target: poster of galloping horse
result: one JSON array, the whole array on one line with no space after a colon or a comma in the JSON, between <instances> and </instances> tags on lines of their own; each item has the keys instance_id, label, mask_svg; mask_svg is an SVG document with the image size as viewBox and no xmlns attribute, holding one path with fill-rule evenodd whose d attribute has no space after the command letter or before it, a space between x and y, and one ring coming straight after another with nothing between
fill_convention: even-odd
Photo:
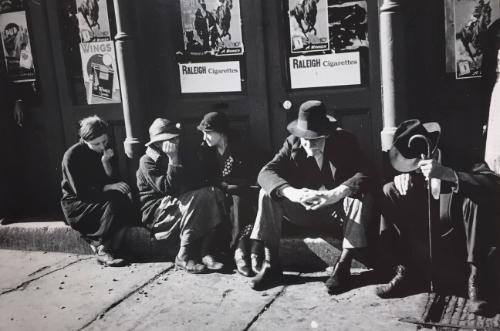
<instances>
[{"instance_id":1,"label":"poster of galloping horse","mask_svg":"<svg viewBox=\"0 0 500 331\"><path fill-rule=\"evenodd\" d=\"M217 56L234 55L242 55L244 51L241 28L240 4L238 0L180 0L184 46L183 53L190 55L213 55Z\"/></svg>"},{"instance_id":2,"label":"poster of galloping horse","mask_svg":"<svg viewBox=\"0 0 500 331\"><path fill-rule=\"evenodd\" d=\"M456 79L477 78L482 76L481 70L484 47L483 42L484 36L492 22L500 17L500 0L453 0L454 10L455 42L455 57Z\"/></svg>"}]
</instances>

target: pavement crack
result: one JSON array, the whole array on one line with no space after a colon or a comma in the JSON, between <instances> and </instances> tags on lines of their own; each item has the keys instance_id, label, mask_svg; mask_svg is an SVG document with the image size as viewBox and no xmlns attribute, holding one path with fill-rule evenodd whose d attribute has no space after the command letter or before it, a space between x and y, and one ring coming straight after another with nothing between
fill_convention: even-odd
<instances>
[{"instance_id":1,"label":"pavement crack","mask_svg":"<svg viewBox=\"0 0 500 331\"><path fill-rule=\"evenodd\" d=\"M285 293L288 286L284 285L282 289L276 294L274 298L263 307L260 311L246 326L243 330L244 331L248 331L257 320L264 314L275 301Z\"/></svg>"},{"instance_id":2,"label":"pavement crack","mask_svg":"<svg viewBox=\"0 0 500 331\"><path fill-rule=\"evenodd\" d=\"M33 276L38 273L51 267L49 266L45 266L43 267L42 267L32 273L31 272L28 276L30 277Z\"/></svg>"},{"instance_id":3,"label":"pavement crack","mask_svg":"<svg viewBox=\"0 0 500 331\"><path fill-rule=\"evenodd\" d=\"M39 276L26 281L14 288L8 289L4 291L0 292L0 295L2 295L10 293L16 291L21 291L25 289L29 284L53 273L64 269L72 265L81 261L87 260L92 258L93 257L89 257L87 258L80 258L72 262L70 262L61 267L57 268L55 268L52 270L46 273ZM34 275L35 274L48 268L50 267L46 266L41 268L29 275L30 276Z\"/></svg>"},{"instance_id":4,"label":"pavement crack","mask_svg":"<svg viewBox=\"0 0 500 331\"><path fill-rule=\"evenodd\" d=\"M174 268L173 264L162 271L152 278L146 281L140 286L130 292L118 300L114 302L102 311L94 318L82 326L81 328L77 329L78 331L83 330L89 327L93 323L105 317L106 314L121 303L136 293L142 291L142 289L155 282L164 275Z\"/></svg>"}]
</instances>

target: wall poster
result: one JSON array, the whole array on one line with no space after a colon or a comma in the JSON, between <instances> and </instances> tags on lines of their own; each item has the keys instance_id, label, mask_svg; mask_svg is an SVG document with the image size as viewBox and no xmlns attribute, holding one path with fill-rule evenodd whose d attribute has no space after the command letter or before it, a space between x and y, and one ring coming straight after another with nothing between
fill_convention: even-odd
<instances>
[{"instance_id":1,"label":"wall poster","mask_svg":"<svg viewBox=\"0 0 500 331\"><path fill-rule=\"evenodd\" d=\"M179 63L181 93L201 93L224 92L239 92L242 90L240 66L240 61L226 61L224 62L190 63L183 64Z\"/></svg>"},{"instance_id":2,"label":"wall poster","mask_svg":"<svg viewBox=\"0 0 500 331\"><path fill-rule=\"evenodd\" d=\"M368 51L369 44L368 37L367 0L288 0L288 14L290 22L290 41L291 47L289 60L290 80L291 88L308 88L334 86L357 85L362 83L362 62L368 63Z\"/></svg>"},{"instance_id":3,"label":"wall poster","mask_svg":"<svg viewBox=\"0 0 500 331\"><path fill-rule=\"evenodd\" d=\"M336 53L324 55L301 56L290 58L290 68L291 86L293 89L319 87L336 86L355 85L361 83L360 73L359 56L359 52L348 52L346 53Z\"/></svg>"},{"instance_id":4,"label":"wall poster","mask_svg":"<svg viewBox=\"0 0 500 331\"><path fill-rule=\"evenodd\" d=\"M108 103L117 103L121 102L120 90L114 45L112 41L106 41L102 42L80 43L80 49L82 64L83 78L87 93L87 104Z\"/></svg>"},{"instance_id":5,"label":"wall poster","mask_svg":"<svg viewBox=\"0 0 500 331\"><path fill-rule=\"evenodd\" d=\"M217 56L238 55L242 55L244 51L242 36L240 9L240 5L239 0L180 0L181 15L184 45L182 53L190 55L213 55Z\"/></svg>"},{"instance_id":6,"label":"wall poster","mask_svg":"<svg viewBox=\"0 0 500 331\"><path fill-rule=\"evenodd\" d=\"M77 11L75 16L78 22L78 26L81 42L89 42L110 40L111 36L109 22L107 6L107 0L76 0L76 5Z\"/></svg>"},{"instance_id":7,"label":"wall poster","mask_svg":"<svg viewBox=\"0 0 500 331\"><path fill-rule=\"evenodd\" d=\"M10 81L15 82L26 82L35 80L35 71L31 48L30 39L27 24L26 15L26 11L17 11L13 12L8 12L0 13L0 31L3 53L8 76Z\"/></svg>"},{"instance_id":8,"label":"wall poster","mask_svg":"<svg viewBox=\"0 0 500 331\"><path fill-rule=\"evenodd\" d=\"M454 56L456 76L457 79L478 78L482 76L481 70L483 51L482 39L492 22L500 17L500 0L453 0L454 26L454 36L455 41Z\"/></svg>"},{"instance_id":9,"label":"wall poster","mask_svg":"<svg viewBox=\"0 0 500 331\"><path fill-rule=\"evenodd\" d=\"M79 47L82 66L82 71L87 99L87 104L110 103L121 103L120 89L114 42L111 39L111 34L107 6L107 0L75 0L76 8L76 13L73 14L78 24L79 37L80 41Z\"/></svg>"},{"instance_id":10,"label":"wall poster","mask_svg":"<svg viewBox=\"0 0 500 331\"><path fill-rule=\"evenodd\" d=\"M290 29L291 53L297 53L312 52L326 50L330 49L329 37L327 0L289 0Z\"/></svg>"}]
</instances>

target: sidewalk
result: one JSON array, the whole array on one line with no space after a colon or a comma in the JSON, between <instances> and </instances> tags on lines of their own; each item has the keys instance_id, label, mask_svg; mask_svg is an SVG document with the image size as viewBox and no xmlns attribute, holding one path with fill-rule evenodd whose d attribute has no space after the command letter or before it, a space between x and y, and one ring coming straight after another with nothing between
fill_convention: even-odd
<instances>
[{"instance_id":1,"label":"sidewalk","mask_svg":"<svg viewBox=\"0 0 500 331\"><path fill-rule=\"evenodd\" d=\"M287 273L285 285L261 292L250 290L249 279L236 274L217 274L192 275L174 269L171 263L136 263L123 268L106 268L99 266L91 256L53 253L0 250L0 330L222 330L416 330L415 325L397 321L402 317L420 318L426 307L427 294L420 294L398 299L382 300L375 296L374 289L366 270L354 269L362 286L337 296L328 296L323 283L327 276L325 272L313 273Z\"/></svg>"}]
</instances>

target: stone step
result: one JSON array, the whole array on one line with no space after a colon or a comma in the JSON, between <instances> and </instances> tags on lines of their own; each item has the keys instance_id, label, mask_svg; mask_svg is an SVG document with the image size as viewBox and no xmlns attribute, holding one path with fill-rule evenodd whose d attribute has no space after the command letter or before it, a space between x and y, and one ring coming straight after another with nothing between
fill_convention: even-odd
<instances>
[{"instance_id":1,"label":"stone step","mask_svg":"<svg viewBox=\"0 0 500 331\"><path fill-rule=\"evenodd\" d=\"M78 254L92 254L90 247L80 236L78 232L72 229L63 222L55 220L45 221L35 220L28 222L22 222L4 225L0 225L0 249L11 249L31 251L39 251L62 252ZM319 237L312 234L303 235L287 234L281 240L281 248L280 255L283 266L289 269L313 269L320 270L332 265L340 255L341 240L331 237ZM140 259L155 260L175 257L176 248L170 246L164 241L154 239L146 228L137 226L128 229L123 244L125 254L130 257ZM355 260L353 264L353 268L366 268L368 264Z\"/></svg>"}]
</instances>

